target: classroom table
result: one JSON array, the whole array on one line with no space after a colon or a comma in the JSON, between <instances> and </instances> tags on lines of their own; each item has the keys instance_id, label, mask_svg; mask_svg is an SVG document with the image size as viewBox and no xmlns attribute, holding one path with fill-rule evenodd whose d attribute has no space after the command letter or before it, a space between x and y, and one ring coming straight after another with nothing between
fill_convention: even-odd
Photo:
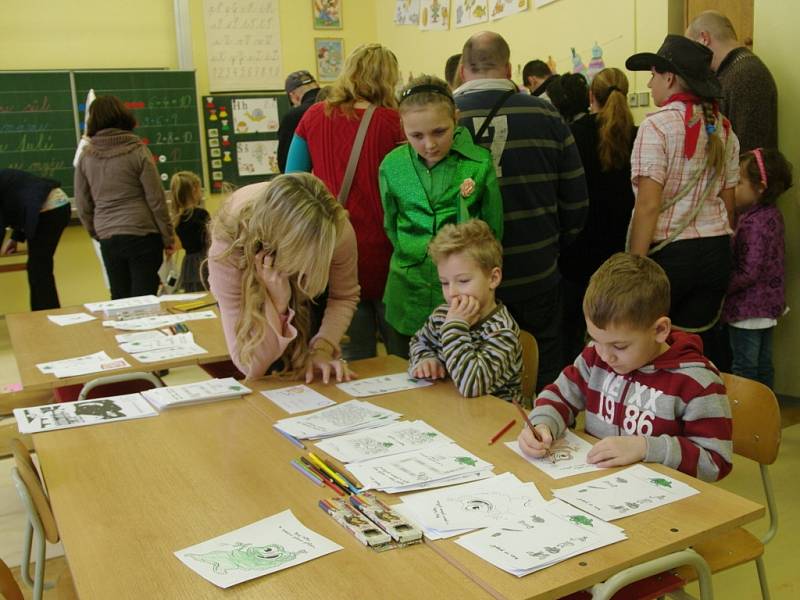
<instances>
[{"instance_id":1,"label":"classroom table","mask_svg":"<svg viewBox=\"0 0 800 600\"><path fill-rule=\"evenodd\" d=\"M172 409L154 418L35 434L34 440L76 588L81 598L213 598L217 597L364 598L438 597L555 598L588 587L631 565L687 547L710 536L758 518L765 511L761 505L658 465L649 465L697 488L702 493L657 509L614 522L626 530L628 540L587 553L522 578L505 573L446 539L377 554L365 548L316 506L329 490L313 485L289 466L289 460L303 454L270 427L274 420L287 415L258 392L241 399ZM344 547L343 551L222 591L189 570L171 553L279 512L290 507L302 523ZM430 387L369 398L371 402L401 412L408 419L423 419L495 466L495 474L511 471L524 481L534 481L547 499L552 487L563 487L598 476L590 474L554 481L507 449L502 442L515 439L520 423L490 447L487 440L517 413L511 405L494 397L462 398L448 381ZM361 377L403 371L406 362L390 357L361 361L353 366ZM350 398L335 386L316 382L312 387L339 402ZM287 380L265 379L249 383L256 390L287 386Z\"/></svg>"},{"instance_id":2,"label":"classroom table","mask_svg":"<svg viewBox=\"0 0 800 600\"><path fill-rule=\"evenodd\" d=\"M24 390L29 391L43 390L83 383L99 377L138 371L150 372L175 367L209 363L229 359L218 310L214 307L201 310L214 310L218 318L189 321L186 323L193 335L195 342L205 349L207 353L151 363L141 363L120 349L114 335L129 332L102 325L103 313L92 313L97 319L82 323L65 326L60 326L47 319L48 315L71 314L78 312L89 312L82 305L57 309L8 314L6 318L11 344ZM103 350L113 359L123 357L132 366L100 373L93 373L67 378L57 378L50 374L42 373L35 365L39 363L92 354ZM166 303L167 309L175 303Z\"/></svg>"}]
</instances>

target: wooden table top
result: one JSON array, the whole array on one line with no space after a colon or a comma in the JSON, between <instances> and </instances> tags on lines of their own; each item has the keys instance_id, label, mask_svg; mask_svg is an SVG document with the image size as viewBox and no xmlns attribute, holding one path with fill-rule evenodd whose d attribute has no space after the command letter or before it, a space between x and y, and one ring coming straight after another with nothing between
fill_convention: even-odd
<instances>
[{"instance_id":1,"label":"wooden table top","mask_svg":"<svg viewBox=\"0 0 800 600\"><path fill-rule=\"evenodd\" d=\"M627 566L688 546L711 535L759 518L764 512L763 506L655 464L650 466L689 483L702 493L670 505L614 522L625 529L630 539L577 557L522 578L505 573L446 539L378 554L361 545L317 507L317 501L329 495L328 489L315 486L291 468L288 461L303 454L270 427L273 421L287 414L257 392L242 399L174 409L154 418L35 434L35 442L77 591L81 598L161 598L272 597L300 598L407 597L423 592L430 597L556 598L596 583ZM345 550L223 591L180 564L173 552L282 511L289 507L305 525L343 546ZM511 471L524 481L534 481L547 499L552 487L564 487L598 476L590 474L554 481L502 445L516 437L520 423L490 447L487 440L517 414L512 405L491 397L463 399L448 381L422 389L372 397L368 401L401 412L408 419L423 419L495 466L495 474ZM353 366L362 377L404 370L405 362L392 357L362 361ZM350 397L334 386L315 383L313 389L342 402ZM268 379L250 383L256 391L290 385L292 381Z\"/></svg>"},{"instance_id":2,"label":"wooden table top","mask_svg":"<svg viewBox=\"0 0 800 600\"><path fill-rule=\"evenodd\" d=\"M43 390L86 382L101 376L137 371L155 371L167 368L227 360L229 356L219 318L188 321L187 325L193 334L196 343L205 349L208 353L152 363L141 363L120 349L114 335L122 333L133 333L102 326L103 313L91 313L99 318L88 322L65 326L60 326L47 319L48 315L71 314L78 312L88 312L82 305L57 309L5 315L10 339L20 376L23 389L27 391ZM57 378L50 374L41 373L35 364L92 354L103 350L112 358L124 357L132 367L66 378Z\"/></svg>"}]
</instances>

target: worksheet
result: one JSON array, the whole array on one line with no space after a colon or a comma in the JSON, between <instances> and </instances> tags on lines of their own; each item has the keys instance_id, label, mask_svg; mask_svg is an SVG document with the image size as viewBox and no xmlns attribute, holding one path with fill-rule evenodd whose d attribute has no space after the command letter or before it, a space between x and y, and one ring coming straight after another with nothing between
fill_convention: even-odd
<instances>
[{"instance_id":1,"label":"worksheet","mask_svg":"<svg viewBox=\"0 0 800 600\"><path fill-rule=\"evenodd\" d=\"M156 408L160 410L174 406L198 403L240 397L252 391L234 378L218 378L186 384L154 388L141 392L142 396Z\"/></svg>"},{"instance_id":2,"label":"worksheet","mask_svg":"<svg viewBox=\"0 0 800 600\"><path fill-rule=\"evenodd\" d=\"M384 375L363 379L359 379L343 383L338 383L337 387L354 397L365 397L413 389L432 385L432 381L411 378L407 373L395 373L397 374Z\"/></svg>"},{"instance_id":3,"label":"worksheet","mask_svg":"<svg viewBox=\"0 0 800 600\"><path fill-rule=\"evenodd\" d=\"M58 378L63 378L130 367L130 365L124 358L112 359L104 350L93 354L36 364L36 366L42 373L51 374Z\"/></svg>"},{"instance_id":4,"label":"worksheet","mask_svg":"<svg viewBox=\"0 0 800 600\"><path fill-rule=\"evenodd\" d=\"M96 320L96 317L83 312L79 313L56 315L48 315L47 318L52 322L60 326L66 326Z\"/></svg>"},{"instance_id":5,"label":"worksheet","mask_svg":"<svg viewBox=\"0 0 800 600\"><path fill-rule=\"evenodd\" d=\"M165 337L168 334L159 330L150 330L146 331L120 334L115 335L115 340L120 344L138 341L148 340Z\"/></svg>"},{"instance_id":6,"label":"worksheet","mask_svg":"<svg viewBox=\"0 0 800 600\"><path fill-rule=\"evenodd\" d=\"M261 394L290 414L294 414L327 407L336 404L333 400L319 393L305 385L296 385L283 388L262 391Z\"/></svg>"},{"instance_id":7,"label":"worksheet","mask_svg":"<svg viewBox=\"0 0 800 600\"><path fill-rule=\"evenodd\" d=\"M401 414L375 405L365 401L351 400L350 401L326 408L310 414L282 419L275 423L274 427L298 439L315 439L348 433L356 430L384 425L401 417Z\"/></svg>"},{"instance_id":8,"label":"worksheet","mask_svg":"<svg viewBox=\"0 0 800 600\"><path fill-rule=\"evenodd\" d=\"M155 416L158 414L139 393L119 396L50 404L36 407L17 409L13 411L20 434L27 434L138 418Z\"/></svg>"},{"instance_id":9,"label":"worksheet","mask_svg":"<svg viewBox=\"0 0 800 600\"><path fill-rule=\"evenodd\" d=\"M551 448L550 454L541 458L530 458L522 452L517 441L506 442L506 446L554 479L559 479L583 473L601 470L600 468L587 462L587 455L593 446L570 430L566 430L565 436L555 441Z\"/></svg>"},{"instance_id":10,"label":"worksheet","mask_svg":"<svg viewBox=\"0 0 800 600\"><path fill-rule=\"evenodd\" d=\"M623 470L579 485L553 490L554 496L602 519L609 521L639 513L686 498L700 492L687 484L649 468L640 463Z\"/></svg>"},{"instance_id":11,"label":"worksheet","mask_svg":"<svg viewBox=\"0 0 800 600\"><path fill-rule=\"evenodd\" d=\"M415 421L401 421L380 427L323 440L316 443L317 447L342 462L347 463L371 460L379 457L393 455L420 449L443 443L452 443L453 440L421 420Z\"/></svg>"},{"instance_id":12,"label":"worksheet","mask_svg":"<svg viewBox=\"0 0 800 600\"><path fill-rule=\"evenodd\" d=\"M133 308L137 308L146 306L157 305L160 301L158 297L154 295L139 296L105 301L86 303L83 305L91 312L97 312L107 310L111 310Z\"/></svg>"},{"instance_id":13,"label":"worksheet","mask_svg":"<svg viewBox=\"0 0 800 600\"><path fill-rule=\"evenodd\" d=\"M119 321L113 320L103 320L103 327L112 327L120 330L137 331L141 331L166 327L187 321L196 320L217 318L217 315L211 310L177 314L153 315L149 316Z\"/></svg>"},{"instance_id":14,"label":"worksheet","mask_svg":"<svg viewBox=\"0 0 800 600\"><path fill-rule=\"evenodd\" d=\"M307 528L288 509L280 513L174 553L179 560L202 577L222 589L312 560L342 549L339 545Z\"/></svg>"},{"instance_id":15,"label":"worksheet","mask_svg":"<svg viewBox=\"0 0 800 600\"><path fill-rule=\"evenodd\" d=\"M171 360L188 356L203 354L207 353L207 350L191 341L170 347L158 348L142 352L131 354L133 358L142 363L151 363Z\"/></svg>"},{"instance_id":16,"label":"worksheet","mask_svg":"<svg viewBox=\"0 0 800 600\"><path fill-rule=\"evenodd\" d=\"M162 335L150 337L143 339L137 339L121 343L119 347L123 351L132 354L154 350L169 349L188 346L194 344L194 339L191 332L187 332L166 336Z\"/></svg>"},{"instance_id":17,"label":"worksheet","mask_svg":"<svg viewBox=\"0 0 800 600\"><path fill-rule=\"evenodd\" d=\"M209 292L191 292L187 293L164 294L157 297L163 302L186 302L200 299L208 295Z\"/></svg>"}]
</instances>

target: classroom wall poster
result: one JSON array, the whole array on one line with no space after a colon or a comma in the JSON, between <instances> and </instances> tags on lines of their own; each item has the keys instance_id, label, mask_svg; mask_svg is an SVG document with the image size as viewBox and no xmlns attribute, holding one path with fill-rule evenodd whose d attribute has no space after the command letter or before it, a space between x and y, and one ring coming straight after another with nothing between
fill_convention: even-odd
<instances>
[{"instance_id":1,"label":"classroom wall poster","mask_svg":"<svg viewBox=\"0 0 800 600\"><path fill-rule=\"evenodd\" d=\"M420 0L419 29L425 31L445 31L449 29L449 7L450 3L449 0Z\"/></svg>"},{"instance_id":2,"label":"classroom wall poster","mask_svg":"<svg viewBox=\"0 0 800 600\"><path fill-rule=\"evenodd\" d=\"M489 0L453 0L453 14L455 18L454 27L459 28L481 23L488 21L488 10Z\"/></svg>"},{"instance_id":3,"label":"classroom wall poster","mask_svg":"<svg viewBox=\"0 0 800 600\"><path fill-rule=\"evenodd\" d=\"M342 16L342 0L312 0L313 25L314 29L343 29Z\"/></svg>"},{"instance_id":4,"label":"classroom wall poster","mask_svg":"<svg viewBox=\"0 0 800 600\"><path fill-rule=\"evenodd\" d=\"M314 42L317 71L317 80L321 82L330 82L335 80L341 71L344 63L343 38L315 38Z\"/></svg>"},{"instance_id":5,"label":"classroom wall poster","mask_svg":"<svg viewBox=\"0 0 800 600\"><path fill-rule=\"evenodd\" d=\"M276 98L237 98L232 100L233 118L236 133L253 133L276 132L279 126L278 107Z\"/></svg>"},{"instance_id":6,"label":"classroom wall poster","mask_svg":"<svg viewBox=\"0 0 800 600\"><path fill-rule=\"evenodd\" d=\"M396 8L394 22L397 25L418 25L419 21L420 7L420 0L396 0Z\"/></svg>"},{"instance_id":7,"label":"classroom wall poster","mask_svg":"<svg viewBox=\"0 0 800 600\"><path fill-rule=\"evenodd\" d=\"M266 175L278 173L279 169L277 161L277 140L259 140L261 141L243 142L236 142L236 148L238 172L240 176Z\"/></svg>"},{"instance_id":8,"label":"classroom wall poster","mask_svg":"<svg viewBox=\"0 0 800 600\"><path fill-rule=\"evenodd\" d=\"M529 0L490 0L490 19L493 21L501 19L510 15L517 14L524 11L527 11L529 7Z\"/></svg>"}]
</instances>

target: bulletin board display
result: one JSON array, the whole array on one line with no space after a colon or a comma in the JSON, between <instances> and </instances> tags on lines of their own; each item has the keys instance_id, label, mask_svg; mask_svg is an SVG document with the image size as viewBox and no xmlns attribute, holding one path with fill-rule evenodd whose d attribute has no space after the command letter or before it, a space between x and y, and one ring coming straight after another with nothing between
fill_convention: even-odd
<instances>
[{"instance_id":1,"label":"bulletin board display","mask_svg":"<svg viewBox=\"0 0 800 600\"><path fill-rule=\"evenodd\" d=\"M286 92L274 91L211 95L202 97L204 130L208 155L211 192L222 192L227 184L240 186L270 179L279 173L277 157L278 127L281 119L290 108Z\"/></svg>"}]
</instances>

